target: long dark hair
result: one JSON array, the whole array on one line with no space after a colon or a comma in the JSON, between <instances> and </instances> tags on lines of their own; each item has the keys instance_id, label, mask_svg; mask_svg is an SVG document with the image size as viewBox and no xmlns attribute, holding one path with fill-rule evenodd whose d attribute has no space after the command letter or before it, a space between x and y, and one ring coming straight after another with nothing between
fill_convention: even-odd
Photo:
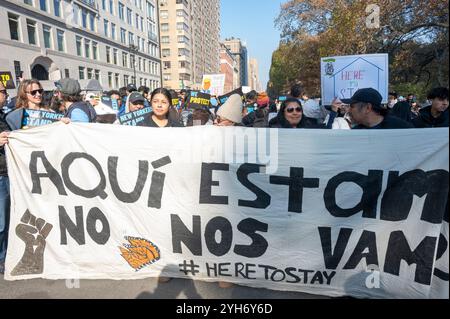
<instances>
[{"instance_id":1,"label":"long dark hair","mask_svg":"<svg viewBox=\"0 0 450 319\"><path fill-rule=\"evenodd\" d=\"M154 90L151 95L150 101L152 101L155 95L158 94L162 94L168 99L169 103L169 110L171 106L172 108L172 97L169 90L168 90L164 88L158 88Z\"/></svg>"},{"instance_id":2,"label":"long dark hair","mask_svg":"<svg viewBox=\"0 0 450 319\"><path fill-rule=\"evenodd\" d=\"M284 113L286 108L288 104L292 103L296 103L303 109L301 102L296 98L295 98L289 97L291 98L288 98L282 103L279 111L276 118L274 119L281 127L286 128L292 128L292 126L285 117ZM297 128L302 128L306 126L307 122L306 118L304 114L302 114L302 118L298 125L297 124Z\"/></svg>"}]
</instances>

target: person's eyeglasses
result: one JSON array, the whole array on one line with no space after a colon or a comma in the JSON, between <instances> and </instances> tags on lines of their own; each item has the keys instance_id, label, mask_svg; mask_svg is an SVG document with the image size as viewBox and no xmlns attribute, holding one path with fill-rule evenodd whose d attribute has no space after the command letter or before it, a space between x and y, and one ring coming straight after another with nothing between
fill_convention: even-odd
<instances>
[{"instance_id":1,"label":"person's eyeglasses","mask_svg":"<svg viewBox=\"0 0 450 319\"><path fill-rule=\"evenodd\" d=\"M41 96L42 95L44 91L43 89L39 89L37 90L33 90L29 92L26 92L29 94L33 96L35 96L38 92Z\"/></svg>"},{"instance_id":2,"label":"person's eyeglasses","mask_svg":"<svg viewBox=\"0 0 450 319\"><path fill-rule=\"evenodd\" d=\"M288 113L293 113L295 111L298 113L302 112L302 108L298 107L294 108L287 108L286 111Z\"/></svg>"}]
</instances>

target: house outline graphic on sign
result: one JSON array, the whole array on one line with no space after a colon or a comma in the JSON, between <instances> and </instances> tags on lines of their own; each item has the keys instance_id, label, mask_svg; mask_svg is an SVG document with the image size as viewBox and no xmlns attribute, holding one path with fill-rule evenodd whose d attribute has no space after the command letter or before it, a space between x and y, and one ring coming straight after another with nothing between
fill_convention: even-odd
<instances>
[{"instance_id":1,"label":"house outline graphic on sign","mask_svg":"<svg viewBox=\"0 0 450 319\"><path fill-rule=\"evenodd\" d=\"M333 78L333 91L335 94L336 97L336 75L337 75L347 68L349 67L356 62L360 60L362 60L369 64L377 69L377 82L378 84L376 89L378 90L376 91L380 91L380 72L381 72L385 71L373 63L369 61L364 58L360 57L357 58L349 64L341 69L331 76L329 76Z\"/></svg>"}]
</instances>

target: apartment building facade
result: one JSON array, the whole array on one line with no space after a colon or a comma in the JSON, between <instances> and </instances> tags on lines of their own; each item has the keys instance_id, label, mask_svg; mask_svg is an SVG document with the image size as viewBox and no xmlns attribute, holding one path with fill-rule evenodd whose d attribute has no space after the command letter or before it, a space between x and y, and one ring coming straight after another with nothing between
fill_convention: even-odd
<instances>
[{"instance_id":1,"label":"apartment building facade","mask_svg":"<svg viewBox=\"0 0 450 319\"><path fill-rule=\"evenodd\" d=\"M78 79L82 85L91 79L98 79L104 90L117 89L130 83L147 86L153 89L161 86L161 68L157 0L2 0L0 4L0 18L8 23L0 31L0 71L10 71L16 80L22 70L24 78L35 78L48 85L49 89L53 86L53 81L67 77Z\"/></svg>"},{"instance_id":2,"label":"apartment building facade","mask_svg":"<svg viewBox=\"0 0 450 319\"><path fill-rule=\"evenodd\" d=\"M239 39L232 38L228 38L223 42L228 49L229 49L235 58L238 67L239 77L240 81L239 86L249 86L248 80L249 76L248 65L248 53L247 48L245 43Z\"/></svg>"},{"instance_id":3,"label":"apartment building facade","mask_svg":"<svg viewBox=\"0 0 450 319\"><path fill-rule=\"evenodd\" d=\"M220 44L219 40L220 28L220 0L159 0L160 28L161 32L162 74L164 88L177 89L187 88L196 89L200 88L204 74L214 74L219 73L219 56Z\"/></svg>"},{"instance_id":4,"label":"apartment building facade","mask_svg":"<svg viewBox=\"0 0 450 319\"><path fill-rule=\"evenodd\" d=\"M240 83L239 79L239 75L236 61L233 55L225 45L221 42L220 59L220 73L225 75L225 79L224 92L228 92L232 91L237 88L239 83Z\"/></svg>"}]
</instances>

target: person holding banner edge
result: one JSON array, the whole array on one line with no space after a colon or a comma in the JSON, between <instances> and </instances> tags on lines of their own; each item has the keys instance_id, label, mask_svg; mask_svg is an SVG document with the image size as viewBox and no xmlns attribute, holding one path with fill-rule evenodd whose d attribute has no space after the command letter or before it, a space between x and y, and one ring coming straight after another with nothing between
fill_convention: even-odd
<instances>
[{"instance_id":1,"label":"person holding banner edge","mask_svg":"<svg viewBox=\"0 0 450 319\"><path fill-rule=\"evenodd\" d=\"M6 255L7 241L8 219L10 206L9 187L9 181L6 163L6 159L4 149L4 145L7 141L9 133L9 128L1 115L0 120L0 141L0 274L4 274L4 264ZM0 110L6 104L7 92L5 87L0 80Z\"/></svg>"}]
</instances>

